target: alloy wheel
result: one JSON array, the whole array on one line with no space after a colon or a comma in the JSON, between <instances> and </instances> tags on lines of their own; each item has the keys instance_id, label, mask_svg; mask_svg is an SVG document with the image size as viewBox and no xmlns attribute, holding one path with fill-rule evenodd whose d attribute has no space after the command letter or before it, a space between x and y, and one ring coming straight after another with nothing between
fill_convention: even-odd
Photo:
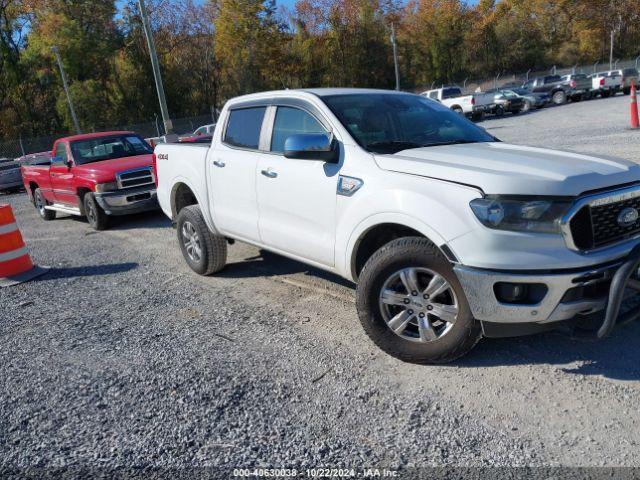
<instances>
[{"instance_id":1,"label":"alloy wheel","mask_svg":"<svg viewBox=\"0 0 640 480\"><path fill-rule=\"evenodd\" d=\"M185 221L182 227L183 244L190 259L196 263L200 262L202 255L202 248L199 236L196 229L192 223L188 221Z\"/></svg>"},{"instance_id":2,"label":"alloy wheel","mask_svg":"<svg viewBox=\"0 0 640 480\"><path fill-rule=\"evenodd\" d=\"M459 311L459 304L455 292L449 282L441 275L427 268L406 268L392 274L384 283L379 295L379 304L383 318L389 328L397 335L404 339L419 343L427 343L440 339L450 331L457 319Z\"/></svg>"}]
</instances>

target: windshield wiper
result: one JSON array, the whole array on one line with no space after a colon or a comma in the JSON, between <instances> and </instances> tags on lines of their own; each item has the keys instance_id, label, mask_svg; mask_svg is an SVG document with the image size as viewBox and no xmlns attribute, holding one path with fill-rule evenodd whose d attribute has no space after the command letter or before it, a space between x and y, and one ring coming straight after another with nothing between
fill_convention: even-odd
<instances>
[{"instance_id":1,"label":"windshield wiper","mask_svg":"<svg viewBox=\"0 0 640 480\"><path fill-rule=\"evenodd\" d=\"M415 142L394 140L392 141L378 141L367 144L366 147L368 149L372 149L380 153L385 153L389 151L388 153L395 153L403 150L423 147L425 145ZM383 150L383 152L379 152L379 150Z\"/></svg>"},{"instance_id":2,"label":"windshield wiper","mask_svg":"<svg viewBox=\"0 0 640 480\"><path fill-rule=\"evenodd\" d=\"M483 143L482 141L474 140L459 139L457 140L452 140L439 142L435 142L427 144L422 145L423 147L442 146L450 145L465 144L479 143Z\"/></svg>"}]
</instances>

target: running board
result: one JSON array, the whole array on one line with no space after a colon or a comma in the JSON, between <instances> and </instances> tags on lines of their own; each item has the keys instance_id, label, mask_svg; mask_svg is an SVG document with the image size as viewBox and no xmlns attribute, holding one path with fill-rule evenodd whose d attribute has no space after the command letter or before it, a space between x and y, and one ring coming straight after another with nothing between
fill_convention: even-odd
<instances>
[{"instance_id":1,"label":"running board","mask_svg":"<svg viewBox=\"0 0 640 480\"><path fill-rule=\"evenodd\" d=\"M48 210L55 211L72 215L80 216L82 215L79 208L69 207L58 204L53 204L55 205L49 205L45 206L45 209Z\"/></svg>"}]
</instances>

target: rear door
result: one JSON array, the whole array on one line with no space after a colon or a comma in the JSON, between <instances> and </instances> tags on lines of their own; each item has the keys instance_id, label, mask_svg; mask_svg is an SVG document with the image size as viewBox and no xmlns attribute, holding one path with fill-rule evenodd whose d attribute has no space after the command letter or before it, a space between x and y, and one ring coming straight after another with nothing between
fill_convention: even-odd
<instances>
[{"instance_id":1,"label":"rear door","mask_svg":"<svg viewBox=\"0 0 640 480\"><path fill-rule=\"evenodd\" d=\"M268 143L270 153L261 157L258 168L257 185L260 236L263 243L284 252L329 266L334 266L335 220L338 175L340 165L317 160L288 159L283 155L285 141L290 135L310 133L329 133L330 125L312 105L298 104L272 106L273 121Z\"/></svg>"},{"instance_id":2,"label":"rear door","mask_svg":"<svg viewBox=\"0 0 640 480\"><path fill-rule=\"evenodd\" d=\"M259 160L263 154L260 149L261 137L267 106L230 108L225 127L218 145L210 149L207 161L210 162L209 170L211 177L212 193L210 197L213 203L211 206L216 226L222 232L244 240L259 242L258 221L258 212L256 194L256 172Z\"/></svg>"},{"instance_id":3,"label":"rear door","mask_svg":"<svg viewBox=\"0 0 640 480\"><path fill-rule=\"evenodd\" d=\"M73 187L73 168L70 168L67 162L71 159L68 142L58 142L51 163L50 170L51 186L53 194L53 198L55 202L69 206L78 207L78 198Z\"/></svg>"}]
</instances>

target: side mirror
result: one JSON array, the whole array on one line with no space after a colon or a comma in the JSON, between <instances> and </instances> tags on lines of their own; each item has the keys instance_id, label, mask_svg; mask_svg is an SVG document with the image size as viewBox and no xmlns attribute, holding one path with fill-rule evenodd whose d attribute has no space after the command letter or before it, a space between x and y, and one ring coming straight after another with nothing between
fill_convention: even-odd
<instances>
[{"instance_id":1,"label":"side mirror","mask_svg":"<svg viewBox=\"0 0 640 480\"><path fill-rule=\"evenodd\" d=\"M67 159L66 164L66 165L69 169L72 168L73 164L73 163L71 159Z\"/></svg>"},{"instance_id":2,"label":"side mirror","mask_svg":"<svg viewBox=\"0 0 640 480\"><path fill-rule=\"evenodd\" d=\"M320 160L329 163L338 163L339 158L337 144L332 135L320 134L297 134L291 136L286 139L284 149L284 156L287 158L309 160Z\"/></svg>"}]
</instances>

